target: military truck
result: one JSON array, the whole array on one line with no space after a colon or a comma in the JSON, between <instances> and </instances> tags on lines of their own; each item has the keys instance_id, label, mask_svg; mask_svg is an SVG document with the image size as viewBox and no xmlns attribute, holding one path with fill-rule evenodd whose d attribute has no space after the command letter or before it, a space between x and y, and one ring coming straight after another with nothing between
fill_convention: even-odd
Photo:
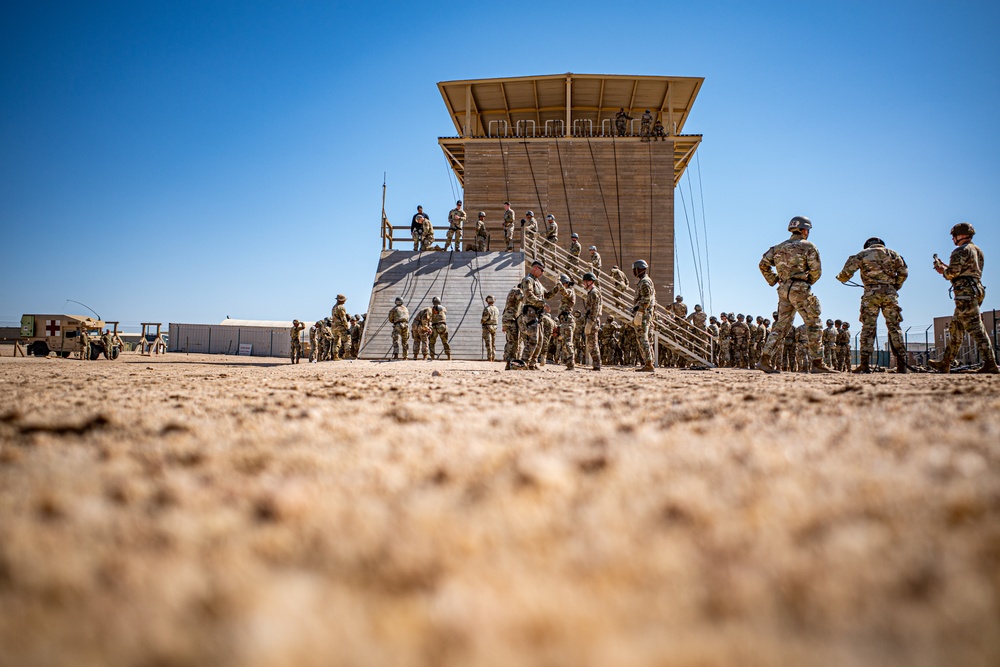
<instances>
[{"instance_id":1,"label":"military truck","mask_svg":"<svg viewBox=\"0 0 1000 667\"><path fill-rule=\"evenodd\" d=\"M63 314L24 314L21 319L20 339L28 354L40 357L45 357L54 352L58 356L68 358L71 354L80 350L80 331L85 329L91 336L90 360L95 360L103 354L104 348L99 337L106 323L86 316ZM121 352L119 346L114 344L111 355L112 360Z\"/></svg>"}]
</instances>

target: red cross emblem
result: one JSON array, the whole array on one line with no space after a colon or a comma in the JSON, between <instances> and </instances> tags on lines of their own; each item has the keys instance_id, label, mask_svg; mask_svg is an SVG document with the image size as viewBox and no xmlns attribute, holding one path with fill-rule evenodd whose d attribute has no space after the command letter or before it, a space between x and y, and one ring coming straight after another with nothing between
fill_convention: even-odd
<instances>
[{"instance_id":1,"label":"red cross emblem","mask_svg":"<svg viewBox=\"0 0 1000 667\"><path fill-rule=\"evenodd\" d=\"M46 327L45 325L46 336L57 336L60 334L60 330L61 320L46 320Z\"/></svg>"}]
</instances>

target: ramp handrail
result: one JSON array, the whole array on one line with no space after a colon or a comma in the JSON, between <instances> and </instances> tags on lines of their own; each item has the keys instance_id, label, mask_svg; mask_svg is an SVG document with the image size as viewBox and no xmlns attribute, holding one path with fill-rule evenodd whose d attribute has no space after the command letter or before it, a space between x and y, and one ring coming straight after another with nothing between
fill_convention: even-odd
<instances>
[{"instance_id":1,"label":"ramp handrail","mask_svg":"<svg viewBox=\"0 0 1000 667\"><path fill-rule=\"evenodd\" d=\"M710 334L677 315L657 302L654 312L654 334L659 341L684 357L710 367L715 367L711 360L713 356L713 342ZM627 323L631 321L635 292L633 287L629 286L622 290L615 286L613 278L603 271L595 271L586 259L580 257L577 274L588 270L595 273L602 290L603 306ZM571 257L568 251L539 235L537 239L539 256L545 261L549 258L553 259L551 268L558 273L565 273L576 283L574 289L579 295L587 295L571 267ZM530 249L526 248L526 259Z\"/></svg>"}]
</instances>

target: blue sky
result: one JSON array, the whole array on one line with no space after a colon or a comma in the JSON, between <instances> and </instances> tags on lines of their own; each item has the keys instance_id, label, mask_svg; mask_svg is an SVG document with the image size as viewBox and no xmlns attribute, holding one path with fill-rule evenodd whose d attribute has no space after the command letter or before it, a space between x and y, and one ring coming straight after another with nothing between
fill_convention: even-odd
<instances>
[{"instance_id":1,"label":"blue sky","mask_svg":"<svg viewBox=\"0 0 1000 667\"><path fill-rule=\"evenodd\" d=\"M1000 216L1000 4L987 2L666 2L644 14L601 2L484 4L292 2L6 2L0 8L0 253L0 321L17 321L21 313L83 311L66 299L80 301L135 330L138 321L215 322L226 317L312 320L328 313L337 292L347 293L352 313L366 309L378 256L382 176L388 174L388 217L398 225L406 222L419 202L440 222L454 200L451 179L436 139L455 134L435 84L444 80L574 72L705 77L685 131L705 135L691 171L697 226L707 225L710 275L701 274L714 310L770 314L777 298L756 270L762 252L786 237L785 224L794 214L810 215L826 271L816 288L826 316L856 320L860 291L839 285L833 277L868 236L877 235L904 255L912 270L900 298L911 335L952 310L945 281L930 269L932 252L948 257L952 224L970 220L987 255L987 309L997 307ZM680 197L676 206L679 278L689 305L701 301Z\"/></svg>"}]
</instances>

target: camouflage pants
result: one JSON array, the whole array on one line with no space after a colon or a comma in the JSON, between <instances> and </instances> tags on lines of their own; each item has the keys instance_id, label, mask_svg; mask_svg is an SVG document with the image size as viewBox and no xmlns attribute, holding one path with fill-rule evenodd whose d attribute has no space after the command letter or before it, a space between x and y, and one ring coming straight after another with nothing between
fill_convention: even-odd
<instances>
[{"instance_id":1,"label":"camouflage pants","mask_svg":"<svg viewBox=\"0 0 1000 667\"><path fill-rule=\"evenodd\" d=\"M503 328L505 335L505 344L503 358L507 361L520 358L518 350L519 327L517 319L505 319L503 322Z\"/></svg>"},{"instance_id":2,"label":"camouflage pants","mask_svg":"<svg viewBox=\"0 0 1000 667\"><path fill-rule=\"evenodd\" d=\"M904 343L900 325L902 318L896 291L890 287L880 287L873 290L866 289L861 301L860 321L863 325L860 333L859 350L861 359L869 358L874 349L874 342L877 319L880 312L884 315L892 351L904 351Z\"/></svg>"},{"instance_id":3,"label":"camouflage pants","mask_svg":"<svg viewBox=\"0 0 1000 667\"><path fill-rule=\"evenodd\" d=\"M599 341L599 336L600 328L597 322L589 321L584 324L584 335L586 343L587 354L589 354L592 364L596 368L601 366L601 347Z\"/></svg>"},{"instance_id":4,"label":"camouflage pants","mask_svg":"<svg viewBox=\"0 0 1000 667\"><path fill-rule=\"evenodd\" d=\"M729 338L720 341L719 348L719 365L725 367L730 365L730 348L731 346Z\"/></svg>"},{"instance_id":5,"label":"camouflage pants","mask_svg":"<svg viewBox=\"0 0 1000 667\"><path fill-rule=\"evenodd\" d=\"M497 328L496 325L482 325L482 335L488 361L495 361L496 332Z\"/></svg>"},{"instance_id":6,"label":"camouflage pants","mask_svg":"<svg viewBox=\"0 0 1000 667\"><path fill-rule=\"evenodd\" d=\"M488 242L488 237L484 236L477 235L476 240L476 251L480 252L484 252L487 250Z\"/></svg>"},{"instance_id":7,"label":"camouflage pants","mask_svg":"<svg viewBox=\"0 0 1000 667\"><path fill-rule=\"evenodd\" d=\"M844 371L850 370L850 344L837 344L837 369Z\"/></svg>"},{"instance_id":8,"label":"camouflage pants","mask_svg":"<svg viewBox=\"0 0 1000 667\"><path fill-rule=\"evenodd\" d=\"M407 359L407 351L409 339L409 327L408 323L402 322L397 322L393 324L392 337L392 349L394 358L398 356L400 340L402 341L402 347L403 359Z\"/></svg>"},{"instance_id":9,"label":"camouflage pants","mask_svg":"<svg viewBox=\"0 0 1000 667\"><path fill-rule=\"evenodd\" d=\"M434 242L434 237L433 233L429 234L426 234L422 237L421 242L421 250L426 251L432 249Z\"/></svg>"},{"instance_id":10,"label":"camouflage pants","mask_svg":"<svg viewBox=\"0 0 1000 667\"><path fill-rule=\"evenodd\" d=\"M954 291L955 309L949 328L949 338L945 351L945 358L950 360L954 358L964 339L964 334L968 333L983 359L994 357L994 352L980 314L980 300L983 294L983 288L975 281L958 279L953 283Z\"/></svg>"},{"instance_id":11,"label":"camouflage pants","mask_svg":"<svg viewBox=\"0 0 1000 667\"><path fill-rule=\"evenodd\" d=\"M575 322L572 313L567 312L559 313L559 335L562 342L562 351L561 358L557 361L565 361L568 368L575 364L576 353L575 344Z\"/></svg>"},{"instance_id":12,"label":"camouflage pants","mask_svg":"<svg viewBox=\"0 0 1000 667\"><path fill-rule=\"evenodd\" d=\"M428 342L430 334L430 329L425 327L417 326L413 332L413 356L415 360L422 356L423 359L427 359L429 350Z\"/></svg>"},{"instance_id":13,"label":"camouflage pants","mask_svg":"<svg viewBox=\"0 0 1000 667\"><path fill-rule=\"evenodd\" d=\"M789 371L795 371L797 367L796 348L795 344L783 344L781 363L782 370Z\"/></svg>"},{"instance_id":14,"label":"camouflage pants","mask_svg":"<svg viewBox=\"0 0 1000 667\"><path fill-rule=\"evenodd\" d=\"M297 339L293 339L290 341L291 347L290 355L291 359L291 363L297 363L302 356L302 350L301 341Z\"/></svg>"},{"instance_id":15,"label":"camouflage pants","mask_svg":"<svg viewBox=\"0 0 1000 667\"><path fill-rule=\"evenodd\" d=\"M642 316L641 323L637 329L637 335L639 348L644 366L653 366L654 362L653 350L650 341L653 313L654 309L651 307L642 312Z\"/></svg>"},{"instance_id":16,"label":"camouflage pants","mask_svg":"<svg viewBox=\"0 0 1000 667\"><path fill-rule=\"evenodd\" d=\"M416 251L420 250L420 245L423 237L422 232L413 231L411 234L413 241L413 250Z\"/></svg>"},{"instance_id":17,"label":"camouflage pants","mask_svg":"<svg viewBox=\"0 0 1000 667\"><path fill-rule=\"evenodd\" d=\"M444 354L450 359L451 357L451 351L448 339L449 334L447 324L442 322L433 325L429 337L429 346L431 356L435 358L438 356L435 350L438 338L441 339Z\"/></svg>"},{"instance_id":18,"label":"camouflage pants","mask_svg":"<svg viewBox=\"0 0 1000 667\"><path fill-rule=\"evenodd\" d=\"M518 345L519 349L523 345L523 351L522 355L529 364L533 364L537 362L539 356L542 351L540 336L540 323L533 310L529 309L519 317L518 324L519 340Z\"/></svg>"},{"instance_id":19,"label":"camouflage pants","mask_svg":"<svg viewBox=\"0 0 1000 667\"><path fill-rule=\"evenodd\" d=\"M748 341L744 338L738 338L734 340L733 349L733 366L739 368L745 368L749 365L748 350Z\"/></svg>"},{"instance_id":20,"label":"camouflage pants","mask_svg":"<svg viewBox=\"0 0 1000 667\"><path fill-rule=\"evenodd\" d=\"M805 323L808 337L808 357L812 360L821 360L822 326L820 322L821 307L818 298L812 293L809 285L803 281L792 281L778 287L779 300L777 309L778 318L766 341L762 355L770 358L779 341L783 341L791 328L796 312L800 315Z\"/></svg>"},{"instance_id":21,"label":"camouflage pants","mask_svg":"<svg viewBox=\"0 0 1000 667\"><path fill-rule=\"evenodd\" d=\"M829 366L833 368L837 368L837 357L835 344L824 343L824 362Z\"/></svg>"},{"instance_id":22,"label":"camouflage pants","mask_svg":"<svg viewBox=\"0 0 1000 667\"><path fill-rule=\"evenodd\" d=\"M524 233L523 240L524 247L521 249L527 254L531 260L537 258L537 234L528 232L530 233Z\"/></svg>"},{"instance_id":23,"label":"camouflage pants","mask_svg":"<svg viewBox=\"0 0 1000 667\"><path fill-rule=\"evenodd\" d=\"M503 232L504 230L504 238L506 249L509 252L514 250L514 231L513 227L509 227L509 228L505 226Z\"/></svg>"},{"instance_id":24,"label":"camouflage pants","mask_svg":"<svg viewBox=\"0 0 1000 667\"><path fill-rule=\"evenodd\" d=\"M341 348L345 346L349 346L350 340L350 335L347 329L335 328L332 330L331 343L331 355L334 361L341 359Z\"/></svg>"},{"instance_id":25,"label":"camouflage pants","mask_svg":"<svg viewBox=\"0 0 1000 667\"><path fill-rule=\"evenodd\" d=\"M83 344L80 355L81 360L90 360L90 345L88 341L87 343Z\"/></svg>"},{"instance_id":26,"label":"camouflage pants","mask_svg":"<svg viewBox=\"0 0 1000 667\"><path fill-rule=\"evenodd\" d=\"M444 248L447 250L454 239L454 250L457 251L461 250L461 244L463 232L462 228L450 227L446 234L446 239Z\"/></svg>"}]
</instances>

